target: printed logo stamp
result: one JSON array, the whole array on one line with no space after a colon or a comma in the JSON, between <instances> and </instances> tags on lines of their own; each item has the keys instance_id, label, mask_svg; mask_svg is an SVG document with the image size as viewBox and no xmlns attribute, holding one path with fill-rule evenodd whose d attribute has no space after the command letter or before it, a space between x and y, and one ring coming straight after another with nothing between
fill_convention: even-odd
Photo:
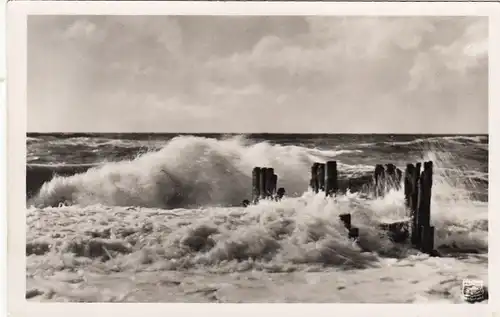
<instances>
[{"instance_id":1,"label":"printed logo stamp","mask_svg":"<svg viewBox=\"0 0 500 317\"><path fill-rule=\"evenodd\" d=\"M462 283L462 293L463 299L467 301L468 302L476 302L481 301L485 299L485 289L483 280L464 279Z\"/></svg>"}]
</instances>

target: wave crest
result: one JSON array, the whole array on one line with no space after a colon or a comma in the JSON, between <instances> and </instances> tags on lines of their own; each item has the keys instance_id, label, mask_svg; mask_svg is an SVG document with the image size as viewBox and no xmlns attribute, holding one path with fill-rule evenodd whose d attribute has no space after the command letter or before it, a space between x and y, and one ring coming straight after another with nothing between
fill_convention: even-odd
<instances>
[{"instance_id":1,"label":"wave crest","mask_svg":"<svg viewBox=\"0 0 500 317\"><path fill-rule=\"evenodd\" d=\"M61 203L86 205L99 204L122 206L134 206L167 208L188 207L211 205L237 205L251 194L251 172L254 166L272 166L279 177L279 185L285 187L290 195L301 195L307 188L308 171L313 161L326 161L347 150L322 152L297 146L272 145L265 142L250 144L241 138L220 140L198 137L182 137L173 138L162 149L144 154L133 160L107 163L91 169L84 173L66 177L56 177L42 186L39 193L33 201L36 206L56 206ZM350 169L343 165L343 173L359 173L359 168Z\"/></svg>"}]
</instances>

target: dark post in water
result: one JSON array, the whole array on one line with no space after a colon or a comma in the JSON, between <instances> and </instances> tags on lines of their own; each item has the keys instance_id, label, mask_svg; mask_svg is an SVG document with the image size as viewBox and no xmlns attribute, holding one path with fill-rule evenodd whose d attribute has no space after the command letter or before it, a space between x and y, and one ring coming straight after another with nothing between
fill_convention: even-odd
<instances>
[{"instance_id":1,"label":"dark post in water","mask_svg":"<svg viewBox=\"0 0 500 317\"><path fill-rule=\"evenodd\" d=\"M385 174L386 184L386 191L388 191L396 187L397 180L395 179L397 178L396 171L396 166L393 164L386 164Z\"/></svg>"},{"instance_id":2,"label":"dark post in water","mask_svg":"<svg viewBox=\"0 0 500 317\"><path fill-rule=\"evenodd\" d=\"M266 197L266 182L267 168L263 167L262 169L261 167L260 180L259 188L260 192L260 197L263 199L267 198Z\"/></svg>"},{"instance_id":3,"label":"dark post in water","mask_svg":"<svg viewBox=\"0 0 500 317\"><path fill-rule=\"evenodd\" d=\"M412 164L407 164L405 175L404 191L405 195L405 203L410 213L411 223L411 241L412 245L417 246L419 242L418 238L418 234L419 230L417 219L417 212L416 205L414 201L416 186L415 182L417 181L415 175L418 175L416 167Z\"/></svg>"},{"instance_id":4,"label":"dark post in water","mask_svg":"<svg viewBox=\"0 0 500 317\"><path fill-rule=\"evenodd\" d=\"M259 167L254 167L254 168L252 172L252 199L253 203L257 203L259 199L261 194L260 191L260 184L261 168Z\"/></svg>"},{"instance_id":5,"label":"dark post in water","mask_svg":"<svg viewBox=\"0 0 500 317\"><path fill-rule=\"evenodd\" d=\"M320 163L318 166L317 173L318 187L318 191L324 191L325 189L325 165L324 163Z\"/></svg>"},{"instance_id":6,"label":"dark post in water","mask_svg":"<svg viewBox=\"0 0 500 317\"><path fill-rule=\"evenodd\" d=\"M347 229L351 229L351 214L347 213L348 214L341 214L340 213L339 218L344 225Z\"/></svg>"},{"instance_id":7,"label":"dark post in water","mask_svg":"<svg viewBox=\"0 0 500 317\"><path fill-rule=\"evenodd\" d=\"M328 161L325 166L326 171L325 172L326 177L325 184L325 192L327 196L331 196L337 192L338 190L338 181L337 162L335 161Z\"/></svg>"},{"instance_id":8,"label":"dark post in water","mask_svg":"<svg viewBox=\"0 0 500 317\"><path fill-rule=\"evenodd\" d=\"M401 189L402 173L401 169L397 168L396 171L396 189L399 190Z\"/></svg>"},{"instance_id":9,"label":"dark post in water","mask_svg":"<svg viewBox=\"0 0 500 317\"><path fill-rule=\"evenodd\" d=\"M414 170L415 168L413 164L407 164L405 171L404 186L405 204L408 209L411 210L411 202L412 186L412 182Z\"/></svg>"},{"instance_id":10,"label":"dark post in water","mask_svg":"<svg viewBox=\"0 0 500 317\"><path fill-rule=\"evenodd\" d=\"M414 171L412 175L412 191L410 200L411 202L410 208L411 208L413 220L415 226L412 230L412 242L414 246L419 247L421 239L420 233L419 210L419 191L421 163L420 163L416 163Z\"/></svg>"},{"instance_id":11,"label":"dark post in water","mask_svg":"<svg viewBox=\"0 0 500 317\"><path fill-rule=\"evenodd\" d=\"M318 193L318 171L319 163L314 163L311 168L311 177L310 186L313 192Z\"/></svg>"},{"instance_id":12,"label":"dark post in water","mask_svg":"<svg viewBox=\"0 0 500 317\"><path fill-rule=\"evenodd\" d=\"M435 231L433 226L422 226L420 227L421 233L421 243L420 250L425 253L429 254L433 254L432 253L434 249L434 231Z\"/></svg>"},{"instance_id":13,"label":"dark post in water","mask_svg":"<svg viewBox=\"0 0 500 317\"><path fill-rule=\"evenodd\" d=\"M429 162L424 162L424 168L421 175L419 185L418 205L417 222L420 229L419 236L420 247L423 252L432 251L433 247L433 236L432 239L428 236L434 231L430 228L430 218L431 196L433 165L432 161L427 161ZM432 243L432 245L428 244Z\"/></svg>"},{"instance_id":14,"label":"dark post in water","mask_svg":"<svg viewBox=\"0 0 500 317\"><path fill-rule=\"evenodd\" d=\"M385 188L384 179L384 175L385 171L383 165L379 164L375 165L374 178L375 188L374 192L376 197L379 197L383 195Z\"/></svg>"},{"instance_id":15,"label":"dark post in water","mask_svg":"<svg viewBox=\"0 0 500 317\"><path fill-rule=\"evenodd\" d=\"M273 173L272 178L272 188L271 193L272 197L275 197L277 193L277 187L278 177L277 175Z\"/></svg>"},{"instance_id":16,"label":"dark post in water","mask_svg":"<svg viewBox=\"0 0 500 317\"><path fill-rule=\"evenodd\" d=\"M274 169L272 168L268 168L266 169L265 180L265 186L266 192L265 190L266 196L266 198L268 198L272 197L273 189L273 181Z\"/></svg>"}]
</instances>

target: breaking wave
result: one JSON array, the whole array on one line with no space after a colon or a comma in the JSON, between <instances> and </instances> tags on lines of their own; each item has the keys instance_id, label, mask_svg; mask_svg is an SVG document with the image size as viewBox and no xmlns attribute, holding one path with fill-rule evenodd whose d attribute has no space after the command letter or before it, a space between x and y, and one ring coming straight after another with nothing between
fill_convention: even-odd
<instances>
[{"instance_id":1,"label":"breaking wave","mask_svg":"<svg viewBox=\"0 0 500 317\"><path fill-rule=\"evenodd\" d=\"M106 163L90 169L86 172L67 177L58 176L43 185L33 203L38 206L56 206L61 203L68 204L91 205L97 203L116 206L134 206L168 208L225 205L239 205L242 200L249 197L251 189L251 173L254 166L272 166L279 177L279 186L286 188L288 194L296 196L307 190L308 174L311 163L315 161L325 161L348 151L322 151L295 146L272 145L268 143L247 144L240 138L221 140L196 137L176 137L160 150L146 153L132 160ZM372 170L370 166L352 166L340 164L340 172L346 175L355 175Z\"/></svg>"}]
</instances>

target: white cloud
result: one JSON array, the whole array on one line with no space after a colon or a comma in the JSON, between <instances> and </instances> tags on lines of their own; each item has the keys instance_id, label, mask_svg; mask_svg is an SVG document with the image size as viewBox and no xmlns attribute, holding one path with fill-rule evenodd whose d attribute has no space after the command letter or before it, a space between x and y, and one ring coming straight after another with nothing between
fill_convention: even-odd
<instances>
[{"instance_id":1,"label":"white cloud","mask_svg":"<svg viewBox=\"0 0 500 317\"><path fill-rule=\"evenodd\" d=\"M458 132L467 121L471 132L485 132L487 128L487 90L488 22L482 18L450 17L359 18L317 17L263 18L259 17L226 18L218 17L78 17L61 20L45 17L30 22L30 32L38 37L30 41L30 112L40 112L41 100L50 100L52 108L72 105L77 113L94 113L94 107L108 108L107 121L117 120L112 114L117 104L140 104L143 110L129 113L122 111L121 122L112 125L121 129L142 129L179 128L178 117L184 121L182 128L227 132L247 131L330 132L418 132L419 122L403 123L397 121L407 117L425 121L425 114L433 112L437 118L453 112L453 120L427 125L428 132ZM59 120L54 129L92 129L86 121ZM58 95L47 82L47 73L64 88L65 94ZM37 130L47 126L39 120L29 122L30 129ZM272 116L280 116L281 124L276 125ZM61 31L70 41L59 40ZM48 60L53 61L51 70L44 64ZM46 46L47 38L54 45ZM107 96L115 96L112 102ZM263 111L268 119L262 118Z\"/></svg>"}]
</instances>

